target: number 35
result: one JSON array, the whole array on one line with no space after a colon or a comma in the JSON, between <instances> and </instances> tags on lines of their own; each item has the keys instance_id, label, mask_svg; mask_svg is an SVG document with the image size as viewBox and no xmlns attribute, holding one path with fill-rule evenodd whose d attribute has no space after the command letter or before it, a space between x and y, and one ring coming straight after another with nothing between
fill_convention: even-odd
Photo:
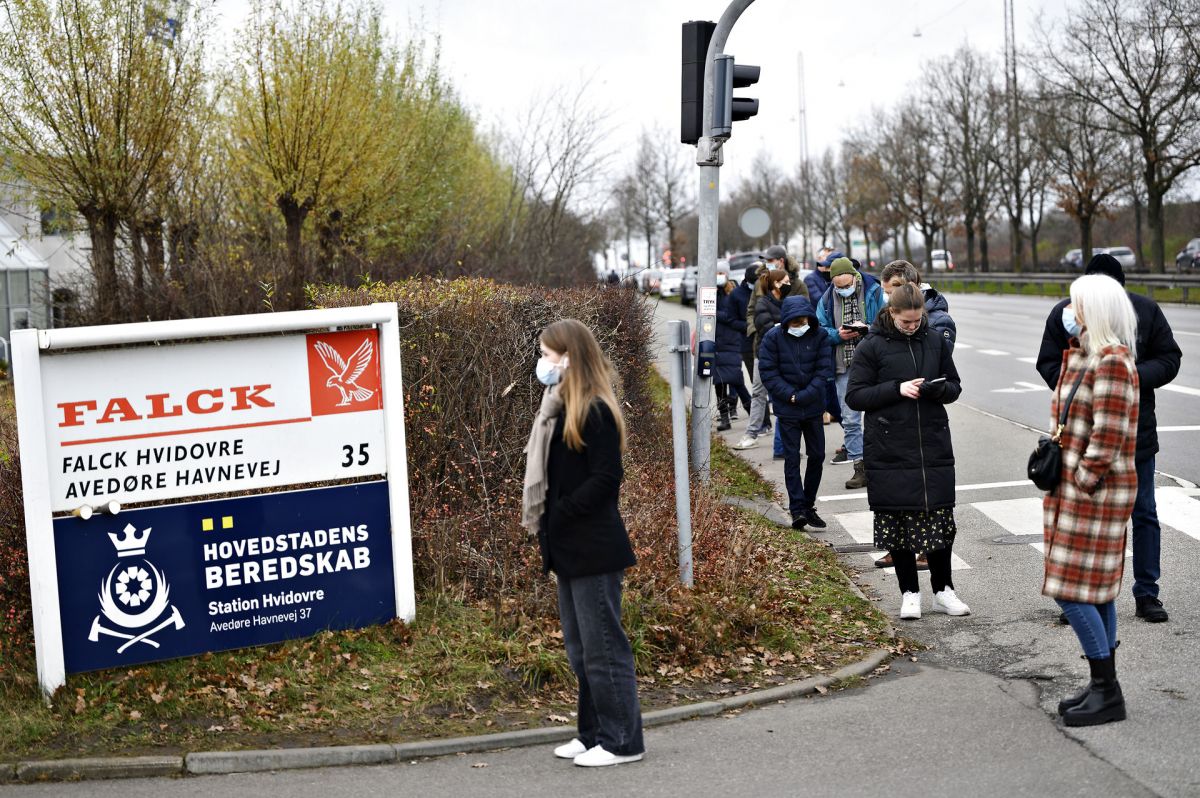
<instances>
[{"instance_id":1,"label":"number 35","mask_svg":"<svg viewBox=\"0 0 1200 798\"><path fill-rule=\"evenodd\" d=\"M352 445L343 445L342 449L344 456L342 467L350 467L354 465L356 457L355 447ZM357 449L357 464L361 466L366 465L369 461L368 443L360 443Z\"/></svg>"}]
</instances>

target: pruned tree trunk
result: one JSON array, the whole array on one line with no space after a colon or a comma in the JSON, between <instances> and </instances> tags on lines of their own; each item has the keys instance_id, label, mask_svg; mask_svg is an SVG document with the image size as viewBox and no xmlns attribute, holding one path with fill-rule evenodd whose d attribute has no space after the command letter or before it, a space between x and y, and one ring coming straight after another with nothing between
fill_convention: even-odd
<instances>
[{"instance_id":1,"label":"pruned tree trunk","mask_svg":"<svg viewBox=\"0 0 1200 798\"><path fill-rule=\"evenodd\" d=\"M304 222L312 208L310 203L298 203L289 195L281 195L276 202L284 218L288 265L288 274L283 286L282 305L288 309L301 309L303 305L303 291L306 280L306 266L302 248L302 230Z\"/></svg>"},{"instance_id":2,"label":"pruned tree trunk","mask_svg":"<svg viewBox=\"0 0 1200 798\"><path fill-rule=\"evenodd\" d=\"M91 267L96 286L96 305L100 322L112 322L118 320L120 281L116 268L115 245L118 223L117 215L113 212L94 208L79 209L85 220L91 242Z\"/></svg>"},{"instance_id":3,"label":"pruned tree trunk","mask_svg":"<svg viewBox=\"0 0 1200 798\"><path fill-rule=\"evenodd\" d=\"M1165 273L1165 256L1163 195L1160 191L1152 189L1148 191L1147 218L1151 239L1151 259L1148 268L1157 273Z\"/></svg>"},{"instance_id":4,"label":"pruned tree trunk","mask_svg":"<svg viewBox=\"0 0 1200 798\"><path fill-rule=\"evenodd\" d=\"M1133 195L1133 205L1135 220L1135 254L1136 258L1135 263L1139 269L1145 269L1146 267L1143 251L1143 210L1140 195L1135 191Z\"/></svg>"}]
</instances>

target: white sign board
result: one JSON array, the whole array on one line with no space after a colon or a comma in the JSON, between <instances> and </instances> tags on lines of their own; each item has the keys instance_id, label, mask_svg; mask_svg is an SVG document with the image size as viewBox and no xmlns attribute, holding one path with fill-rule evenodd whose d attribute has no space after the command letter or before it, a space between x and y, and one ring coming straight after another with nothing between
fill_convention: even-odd
<instances>
[{"instance_id":1,"label":"white sign board","mask_svg":"<svg viewBox=\"0 0 1200 798\"><path fill-rule=\"evenodd\" d=\"M717 287L701 287L699 295L699 315L704 316L715 316L717 311Z\"/></svg>"},{"instance_id":2,"label":"white sign board","mask_svg":"<svg viewBox=\"0 0 1200 798\"><path fill-rule=\"evenodd\" d=\"M146 346L96 351L71 351L42 358L42 397L50 470L51 510L58 513L115 499L124 504L217 493L385 474L384 433L377 330L368 329L162 346Z\"/></svg>"},{"instance_id":3,"label":"white sign board","mask_svg":"<svg viewBox=\"0 0 1200 798\"><path fill-rule=\"evenodd\" d=\"M270 633L273 640L310 632L300 621L330 616L326 629L371 622L394 596L395 616L410 621L415 613L397 305L385 303L362 307L64 329L16 331L12 337L13 367L39 683L48 694L65 682L64 629L68 629L76 670L110 666L104 657L173 656L271 640L259 636L210 644L200 639L202 611L188 607L181 582L171 607L148 620L106 605L93 586L71 577L99 555L82 551L86 541L99 541L106 556L144 555L152 526L159 526L153 557L174 574L197 572L227 545L232 554L278 528L273 545L312 526L313 546L331 545L330 518L319 506L332 489L356 496L339 513L357 511L369 493L374 520L337 529L338 539L366 540L365 529L391 525L375 555L390 551L390 568L375 571L374 609L349 620L334 601L353 602L362 577L325 598L321 587L308 591L327 603L297 610L295 622ZM141 590L167 593L166 576L138 564ZM249 552L250 561L233 564L266 580L288 575L270 571ZM315 568L343 569L331 550L311 553ZM371 553L363 548L346 567L365 575ZM231 601L224 625L252 624ZM325 484L322 488L264 495L264 488ZM328 487L331 482L382 476L387 481ZM158 505L122 513L120 508L134 503ZM163 506L162 501L189 497L191 504ZM131 520L159 518L141 530ZM223 494L250 491L258 495L231 499ZM116 643L115 653L104 651L100 641ZM65 573L58 572L58 545L61 550ZM208 615L222 602L208 601Z\"/></svg>"}]
</instances>

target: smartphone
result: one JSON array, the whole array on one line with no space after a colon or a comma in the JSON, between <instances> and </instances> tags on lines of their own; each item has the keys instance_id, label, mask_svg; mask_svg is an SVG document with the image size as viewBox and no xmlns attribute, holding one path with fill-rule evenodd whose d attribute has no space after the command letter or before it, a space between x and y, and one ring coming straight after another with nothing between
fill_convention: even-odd
<instances>
[{"instance_id":1,"label":"smartphone","mask_svg":"<svg viewBox=\"0 0 1200 798\"><path fill-rule=\"evenodd\" d=\"M927 380L922 385L933 385L943 383L946 381L946 377L943 376L935 379Z\"/></svg>"},{"instance_id":2,"label":"smartphone","mask_svg":"<svg viewBox=\"0 0 1200 798\"><path fill-rule=\"evenodd\" d=\"M841 329L857 332L868 329L868 325L862 322L854 324L843 324Z\"/></svg>"}]
</instances>

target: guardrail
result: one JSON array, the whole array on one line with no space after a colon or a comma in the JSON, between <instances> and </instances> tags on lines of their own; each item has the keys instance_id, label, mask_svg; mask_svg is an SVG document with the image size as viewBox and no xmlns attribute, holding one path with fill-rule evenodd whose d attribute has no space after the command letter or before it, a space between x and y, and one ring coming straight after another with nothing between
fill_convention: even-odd
<instances>
[{"instance_id":1,"label":"guardrail","mask_svg":"<svg viewBox=\"0 0 1200 798\"><path fill-rule=\"evenodd\" d=\"M1024 273L998 272L952 273L926 273L925 279L938 290L944 292L973 292L1065 297L1071 282L1078 277L1080 273ZM1126 288L1133 292L1140 293L1160 302L1200 303L1200 276L1174 274L1126 273Z\"/></svg>"}]
</instances>

